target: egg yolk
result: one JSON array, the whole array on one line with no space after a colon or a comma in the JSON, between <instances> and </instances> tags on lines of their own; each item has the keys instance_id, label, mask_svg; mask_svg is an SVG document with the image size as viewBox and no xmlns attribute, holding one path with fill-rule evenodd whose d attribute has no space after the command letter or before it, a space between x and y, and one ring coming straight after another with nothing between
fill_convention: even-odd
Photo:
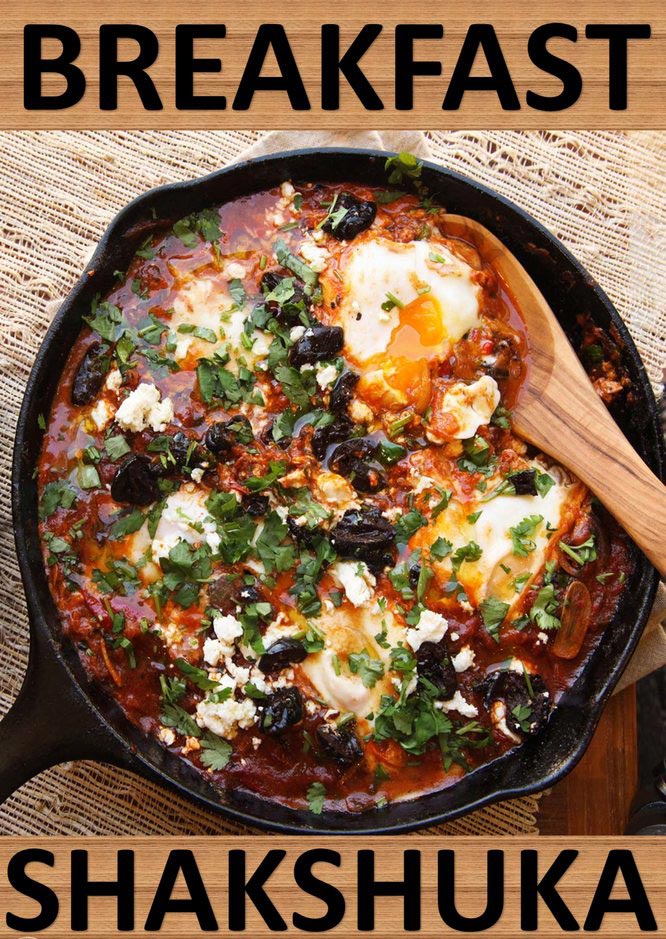
<instances>
[{"instance_id":1,"label":"egg yolk","mask_svg":"<svg viewBox=\"0 0 666 939\"><path fill-rule=\"evenodd\" d=\"M441 352L441 348L447 337L440 304L432 294L428 293L418 296L399 310L399 324L394 330L387 351L388 356L397 355L415 359L424 357L431 358Z\"/></svg>"}]
</instances>

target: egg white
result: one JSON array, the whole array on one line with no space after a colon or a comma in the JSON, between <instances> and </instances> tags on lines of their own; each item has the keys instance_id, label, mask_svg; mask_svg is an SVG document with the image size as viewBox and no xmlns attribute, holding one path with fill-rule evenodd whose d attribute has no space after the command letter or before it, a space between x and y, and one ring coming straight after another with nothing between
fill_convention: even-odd
<instances>
[{"instance_id":1,"label":"egg white","mask_svg":"<svg viewBox=\"0 0 666 939\"><path fill-rule=\"evenodd\" d=\"M344 330L346 354L360 364L366 363L372 358L385 352L400 321L399 307L388 311L381 308L390 293L405 306L427 291L437 303L441 313L442 323L448 342L455 343L471 328L479 324L480 287L473 280L473 269L441 243L433 241L394 242L384 238L372 238L351 247L340 268L342 280L342 300L335 317ZM434 260L435 255L443 260Z\"/></svg>"}]
</instances>

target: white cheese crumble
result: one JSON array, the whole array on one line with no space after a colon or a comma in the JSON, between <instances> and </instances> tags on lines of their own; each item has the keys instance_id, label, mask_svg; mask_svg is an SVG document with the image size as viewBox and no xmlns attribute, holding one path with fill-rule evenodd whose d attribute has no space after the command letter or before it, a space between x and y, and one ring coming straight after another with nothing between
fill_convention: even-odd
<instances>
[{"instance_id":1,"label":"white cheese crumble","mask_svg":"<svg viewBox=\"0 0 666 939\"><path fill-rule=\"evenodd\" d=\"M295 343L305 334L306 328L304 325L296 325L291 328L289 336L291 342Z\"/></svg>"},{"instance_id":2,"label":"white cheese crumble","mask_svg":"<svg viewBox=\"0 0 666 939\"><path fill-rule=\"evenodd\" d=\"M468 646L464 646L456 655L452 656L451 660L455 670L457 673L461 673L473 666L475 659L475 652Z\"/></svg>"},{"instance_id":3,"label":"white cheese crumble","mask_svg":"<svg viewBox=\"0 0 666 939\"><path fill-rule=\"evenodd\" d=\"M462 717L474 717L478 715L478 709L467 701L462 695L458 689L450 700L441 702L436 702L436 706L445 712L454 711L458 712Z\"/></svg>"},{"instance_id":4,"label":"white cheese crumble","mask_svg":"<svg viewBox=\"0 0 666 939\"><path fill-rule=\"evenodd\" d=\"M135 432L139 432L149 427L156 433L164 431L168 423L172 420L174 415L173 404L169 398L161 400L160 392L154 384L142 383L126 397L119 407L116 413L116 420L123 430Z\"/></svg>"},{"instance_id":5,"label":"white cheese crumble","mask_svg":"<svg viewBox=\"0 0 666 939\"><path fill-rule=\"evenodd\" d=\"M204 470L202 467L195 467L191 472L191 478L195 483L199 483L203 480Z\"/></svg>"},{"instance_id":6,"label":"white cheese crumble","mask_svg":"<svg viewBox=\"0 0 666 939\"><path fill-rule=\"evenodd\" d=\"M246 698L239 702L232 697L223 702L214 703L206 699L197 705L196 720L198 725L225 739L234 739L239 728L244 729L251 727L256 722L256 706L250 698Z\"/></svg>"},{"instance_id":7,"label":"white cheese crumble","mask_svg":"<svg viewBox=\"0 0 666 939\"><path fill-rule=\"evenodd\" d=\"M456 382L445 393L439 406L440 410L454 417L457 425L456 431L447 436L456 439L467 439L473 437L481 425L488 424L500 401L500 393L496 381L490 376L486 375L471 384Z\"/></svg>"},{"instance_id":8,"label":"white cheese crumble","mask_svg":"<svg viewBox=\"0 0 666 939\"><path fill-rule=\"evenodd\" d=\"M113 392L117 392L120 388L123 380L121 372L118 368L114 367L108 373L105 383L105 388Z\"/></svg>"},{"instance_id":9,"label":"white cheese crumble","mask_svg":"<svg viewBox=\"0 0 666 939\"><path fill-rule=\"evenodd\" d=\"M352 507L357 504L355 491L351 485L345 478L338 474L326 471L317 475L316 480L316 488L318 497L327 504L338 507Z\"/></svg>"},{"instance_id":10,"label":"white cheese crumble","mask_svg":"<svg viewBox=\"0 0 666 939\"><path fill-rule=\"evenodd\" d=\"M443 638L448 628L448 622L444 616L437 612L425 609L422 612L416 627L406 629L406 640L414 652L417 651L424 642L432 642L437 643Z\"/></svg>"},{"instance_id":11,"label":"white cheese crumble","mask_svg":"<svg viewBox=\"0 0 666 939\"><path fill-rule=\"evenodd\" d=\"M352 420L358 423L370 423L373 419L374 415L373 412L369 406L363 402L357 399L353 399L349 408L349 414Z\"/></svg>"},{"instance_id":12,"label":"white cheese crumble","mask_svg":"<svg viewBox=\"0 0 666 939\"><path fill-rule=\"evenodd\" d=\"M329 256L326 249L310 241L304 241L300 247L300 252L302 256L314 272L319 273L323 271L327 265Z\"/></svg>"},{"instance_id":13,"label":"white cheese crumble","mask_svg":"<svg viewBox=\"0 0 666 939\"><path fill-rule=\"evenodd\" d=\"M247 272L244 266L238 262L232 261L225 267L224 274L227 279L237 279L241 280L245 278Z\"/></svg>"},{"instance_id":14,"label":"white cheese crumble","mask_svg":"<svg viewBox=\"0 0 666 939\"><path fill-rule=\"evenodd\" d=\"M216 638L210 637L205 640L203 650L204 661L213 667L218 665L223 660L233 655L235 651L235 641L243 635L243 629L241 623L232 615L216 615L213 619L213 628ZM235 681L239 676L232 673L231 678Z\"/></svg>"},{"instance_id":15,"label":"white cheese crumble","mask_svg":"<svg viewBox=\"0 0 666 939\"><path fill-rule=\"evenodd\" d=\"M347 597L355 607L365 606L373 599L373 588L376 584L376 578L370 572L365 562L351 561L337 561L328 569L335 580L345 591Z\"/></svg>"},{"instance_id":16,"label":"white cheese crumble","mask_svg":"<svg viewBox=\"0 0 666 939\"><path fill-rule=\"evenodd\" d=\"M317 370L316 380L320 388L324 390L330 385L334 383L337 378L338 371L335 365L330 364L323 367L319 367Z\"/></svg>"},{"instance_id":17,"label":"white cheese crumble","mask_svg":"<svg viewBox=\"0 0 666 939\"><path fill-rule=\"evenodd\" d=\"M90 411L90 416L98 430L103 431L113 417L113 411L109 404L104 399L100 399Z\"/></svg>"}]
</instances>

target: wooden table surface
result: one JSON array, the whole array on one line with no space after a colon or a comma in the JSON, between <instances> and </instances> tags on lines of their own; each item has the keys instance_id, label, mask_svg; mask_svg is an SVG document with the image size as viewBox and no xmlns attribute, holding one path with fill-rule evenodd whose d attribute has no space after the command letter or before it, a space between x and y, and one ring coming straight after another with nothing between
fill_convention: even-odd
<instances>
[{"instance_id":1,"label":"wooden table surface","mask_svg":"<svg viewBox=\"0 0 666 939\"><path fill-rule=\"evenodd\" d=\"M586 753L576 768L541 799L538 826L542 835L619 835L624 833L631 803L636 793L638 774L636 702L635 685L612 697L605 709L594 737Z\"/></svg>"}]
</instances>

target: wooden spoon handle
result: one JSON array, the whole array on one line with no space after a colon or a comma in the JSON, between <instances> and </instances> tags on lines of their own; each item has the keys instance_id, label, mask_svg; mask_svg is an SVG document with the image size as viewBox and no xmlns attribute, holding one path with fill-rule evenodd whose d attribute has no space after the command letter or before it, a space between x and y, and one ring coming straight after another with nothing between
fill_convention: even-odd
<instances>
[{"instance_id":1,"label":"wooden spoon handle","mask_svg":"<svg viewBox=\"0 0 666 939\"><path fill-rule=\"evenodd\" d=\"M599 399L585 395L584 408L572 407L565 413L558 407L548 407L549 388L540 404L545 412L542 416L548 427L548 437L553 439L553 455L579 477L606 507L643 551L662 576L666 576L666 487L651 471L633 449ZM528 439L538 438L544 452L549 452L548 442L544 440L543 425L531 429L524 418L518 431ZM575 396L575 384L567 389L569 404Z\"/></svg>"}]
</instances>

